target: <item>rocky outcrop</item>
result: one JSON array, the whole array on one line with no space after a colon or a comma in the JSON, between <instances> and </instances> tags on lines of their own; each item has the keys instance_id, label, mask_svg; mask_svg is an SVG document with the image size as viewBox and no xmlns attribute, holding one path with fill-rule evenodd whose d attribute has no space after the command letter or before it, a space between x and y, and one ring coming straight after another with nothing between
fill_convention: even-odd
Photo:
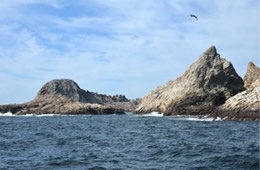
<instances>
[{"instance_id":1,"label":"rocky outcrop","mask_svg":"<svg viewBox=\"0 0 260 170\"><path fill-rule=\"evenodd\" d=\"M81 103L85 103L106 104L114 104L120 102L129 102L129 101L125 96L121 95L109 96L88 91L86 91L80 88L77 83L72 80L66 79L57 79L48 82L41 88L37 95L35 100L47 99L59 96L63 96L73 101L77 101Z\"/></svg>"},{"instance_id":2,"label":"rocky outcrop","mask_svg":"<svg viewBox=\"0 0 260 170\"><path fill-rule=\"evenodd\" d=\"M258 80L259 82L260 78L260 68L257 67L253 62L249 62L247 69L247 71L244 77L244 83L246 88L250 88L251 84L252 85L254 86L254 82Z\"/></svg>"},{"instance_id":3,"label":"rocky outcrop","mask_svg":"<svg viewBox=\"0 0 260 170\"><path fill-rule=\"evenodd\" d=\"M67 79L57 79L46 83L40 90L37 95L35 99L30 102L24 104L16 105L6 105L0 106L0 112L11 112L14 114L28 114L32 113L37 114L90 114L122 114L126 111L130 111L135 109L138 103L134 101L128 100L124 95L109 96L91 92L81 89L74 81Z\"/></svg>"},{"instance_id":4,"label":"rocky outcrop","mask_svg":"<svg viewBox=\"0 0 260 170\"><path fill-rule=\"evenodd\" d=\"M157 88L144 97L140 105L136 110L136 113L145 113L155 111L162 113L165 115L176 115L183 114L194 115L209 114L219 106L225 103L226 99L244 90L244 84L242 79L238 75L230 62L221 57L217 52L216 48L212 46L203 53L195 63L193 63L183 75L174 81L170 81L165 85Z\"/></svg>"},{"instance_id":5,"label":"rocky outcrop","mask_svg":"<svg viewBox=\"0 0 260 170\"><path fill-rule=\"evenodd\" d=\"M246 90L230 98L222 105L215 111L215 116L216 116L228 119L245 120L260 120L260 69L254 65L251 61L248 65L247 71L245 76L244 79Z\"/></svg>"}]
</instances>

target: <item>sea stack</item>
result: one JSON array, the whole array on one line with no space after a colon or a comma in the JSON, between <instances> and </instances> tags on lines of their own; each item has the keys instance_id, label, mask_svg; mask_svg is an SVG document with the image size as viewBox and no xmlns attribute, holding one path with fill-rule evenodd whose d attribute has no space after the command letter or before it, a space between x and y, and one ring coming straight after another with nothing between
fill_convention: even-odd
<instances>
[{"instance_id":1,"label":"sea stack","mask_svg":"<svg viewBox=\"0 0 260 170\"><path fill-rule=\"evenodd\" d=\"M133 110L137 107L134 105L138 103L127 99L125 96L121 95L109 96L91 92L83 90L79 87L77 83L72 80L68 79L56 79L46 83L40 90L37 95L35 99L29 102L23 104L5 105L0 106L0 112L4 113L7 112L11 112L18 115L25 114L124 114L125 111Z\"/></svg>"},{"instance_id":2,"label":"sea stack","mask_svg":"<svg viewBox=\"0 0 260 170\"><path fill-rule=\"evenodd\" d=\"M227 99L244 90L244 84L242 79L236 72L234 68L230 62L225 59L220 57L215 46L211 46L201 55L197 61L190 66L182 76L173 81L169 81L167 84L157 88L151 92L145 97L142 100L140 106L136 109L136 113L146 113L154 111L161 113L165 115L196 115L209 114L220 105L224 104Z\"/></svg>"}]
</instances>

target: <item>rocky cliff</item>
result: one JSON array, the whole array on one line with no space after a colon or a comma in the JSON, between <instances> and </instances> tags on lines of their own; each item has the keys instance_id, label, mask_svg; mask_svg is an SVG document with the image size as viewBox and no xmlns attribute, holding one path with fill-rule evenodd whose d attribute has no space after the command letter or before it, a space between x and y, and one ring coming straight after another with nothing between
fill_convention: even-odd
<instances>
[{"instance_id":1,"label":"rocky cliff","mask_svg":"<svg viewBox=\"0 0 260 170\"><path fill-rule=\"evenodd\" d=\"M244 84L242 79L238 75L230 62L221 57L217 52L216 48L212 46L203 53L196 62L192 64L184 74L180 77L173 81L168 82L167 84L157 88L144 97L140 105L136 110L136 113L145 113L155 111L162 113L165 115L188 114L190 115L195 114L208 114L222 104L229 98L234 95L244 90Z\"/></svg>"},{"instance_id":2,"label":"rocky cliff","mask_svg":"<svg viewBox=\"0 0 260 170\"><path fill-rule=\"evenodd\" d=\"M245 120L260 120L260 69L253 64L255 63L249 62L246 74L244 78L246 90L230 98L222 105L216 110L215 115L216 116L228 119Z\"/></svg>"},{"instance_id":3,"label":"rocky cliff","mask_svg":"<svg viewBox=\"0 0 260 170\"><path fill-rule=\"evenodd\" d=\"M74 81L67 79L58 79L47 82L40 90L37 95L35 99L27 103L18 105L6 105L0 106L0 112L4 113L9 111L15 114L28 114L32 113L37 114L46 114L50 113L59 114L122 114L126 111L131 111L135 109L138 102L133 101L129 100L123 95L109 96L91 92L81 89Z\"/></svg>"}]
</instances>

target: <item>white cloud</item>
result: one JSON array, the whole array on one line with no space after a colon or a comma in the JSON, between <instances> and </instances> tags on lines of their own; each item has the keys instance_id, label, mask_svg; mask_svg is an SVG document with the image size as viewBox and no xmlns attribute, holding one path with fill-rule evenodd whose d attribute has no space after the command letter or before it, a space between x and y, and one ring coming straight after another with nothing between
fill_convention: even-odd
<instances>
[{"instance_id":1,"label":"white cloud","mask_svg":"<svg viewBox=\"0 0 260 170\"><path fill-rule=\"evenodd\" d=\"M220 54L232 62L241 76L245 73L247 62L253 61L260 66L259 55L259 2L255 5L249 5L254 1L240 0L233 2L222 0L215 1L201 0L196 2L189 0L178 0L174 1L166 0L161 1L153 0L128 0L124 1L118 0L98 0L70 2L58 0L46 0L41 2L33 0L22 0L20 1L3 1L0 6L0 10L4 10L9 13L0 13L0 78L5 81L0 86L0 96L11 96L1 98L0 103L19 102L29 101L43 83L51 79L64 77L74 79L82 88L103 93L115 94L122 93L131 98L142 97L154 88L180 76L198 57L202 52L212 45L216 45ZM48 6L52 9L43 9L44 12L31 11L34 15L28 18L28 14L25 9L30 9L31 4ZM77 11L69 11L71 5L76 5L81 12L79 17L74 15ZM198 22L189 17L189 13L195 13L199 18ZM20 84L24 92L16 88Z\"/></svg>"}]
</instances>

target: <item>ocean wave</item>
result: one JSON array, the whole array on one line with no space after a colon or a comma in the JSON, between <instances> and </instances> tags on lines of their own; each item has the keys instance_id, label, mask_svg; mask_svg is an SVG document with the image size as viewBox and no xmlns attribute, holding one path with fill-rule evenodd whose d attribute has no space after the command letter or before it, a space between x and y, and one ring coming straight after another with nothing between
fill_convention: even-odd
<instances>
[{"instance_id":1,"label":"ocean wave","mask_svg":"<svg viewBox=\"0 0 260 170\"><path fill-rule=\"evenodd\" d=\"M177 116L172 116L173 119L180 120L195 121L203 121L207 122L216 121L222 121L224 120L219 117L216 118L210 117L207 115L203 116L199 116L185 115L175 115Z\"/></svg>"},{"instance_id":2,"label":"ocean wave","mask_svg":"<svg viewBox=\"0 0 260 170\"><path fill-rule=\"evenodd\" d=\"M53 114L32 114L18 115L12 114L11 112L3 113L0 112L0 116L17 116L22 117L20 116L25 117L42 117L57 116L61 116L63 115Z\"/></svg>"}]
</instances>

